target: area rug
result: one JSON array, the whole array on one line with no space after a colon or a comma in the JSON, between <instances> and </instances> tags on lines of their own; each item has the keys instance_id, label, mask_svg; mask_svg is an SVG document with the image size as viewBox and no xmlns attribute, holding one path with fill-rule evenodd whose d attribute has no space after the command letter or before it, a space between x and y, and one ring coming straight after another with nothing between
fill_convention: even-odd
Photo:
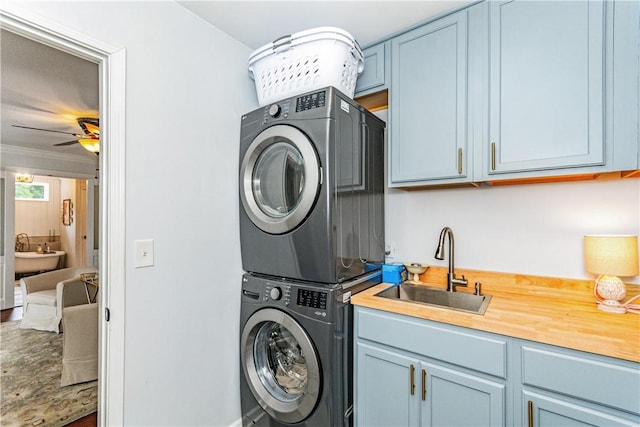
<instances>
[{"instance_id":1,"label":"area rug","mask_svg":"<svg viewBox=\"0 0 640 427\"><path fill-rule=\"evenodd\" d=\"M93 381L64 387L60 386L62 364L63 334L26 329L19 329L19 321L0 323L0 426L7 427L31 426L35 427L63 426L97 410L97 381Z\"/></svg>"}]
</instances>

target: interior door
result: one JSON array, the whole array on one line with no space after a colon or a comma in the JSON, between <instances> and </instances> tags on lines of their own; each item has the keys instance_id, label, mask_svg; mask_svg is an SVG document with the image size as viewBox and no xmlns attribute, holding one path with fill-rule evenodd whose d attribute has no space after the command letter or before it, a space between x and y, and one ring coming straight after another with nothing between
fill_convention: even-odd
<instances>
[{"instance_id":1,"label":"interior door","mask_svg":"<svg viewBox=\"0 0 640 427\"><path fill-rule=\"evenodd\" d=\"M265 308L254 313L245 324L241 338L241 364L246 379L256 400L271 417L283 423L297 423L303 421L312 413L320 396L321 385L321 370L314 344L300 324L287 314L277 309Z\"/></svg>"},{"instance_id":2,"label":"interior door","mask_svg":"<svg viewBox=\"0 0 640 427\"><path fill-rule=\"evenodd\" d=\"M240 196L245 211L253 223L262 230L271 234L283 234L296 228L307 216L315 203L321 180L321 172L317 155L312 143L305 134L295 127L284 125L276 125L261 132L250 144L241 163L240 176Z\"/></svg>"}]
</instances>

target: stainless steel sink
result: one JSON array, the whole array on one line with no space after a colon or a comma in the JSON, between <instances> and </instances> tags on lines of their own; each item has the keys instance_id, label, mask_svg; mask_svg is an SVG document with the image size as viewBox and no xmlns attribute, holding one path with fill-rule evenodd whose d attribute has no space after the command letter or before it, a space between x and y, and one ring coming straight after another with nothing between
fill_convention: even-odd
<instances>
[{"instance_id":1,"label":"stainless steel sink","mask_svg":"<svg viewBox=\"0 0 640 427\"><path fill-rule=\"evenodd\" d=\"M443 289L407 283L401 283L378 293L375 296L415 303L452 309L477 314L484 314L491 299L491 295L477 295L469 293L455 292L447 291Z\"/></svg>"}]
</instances>

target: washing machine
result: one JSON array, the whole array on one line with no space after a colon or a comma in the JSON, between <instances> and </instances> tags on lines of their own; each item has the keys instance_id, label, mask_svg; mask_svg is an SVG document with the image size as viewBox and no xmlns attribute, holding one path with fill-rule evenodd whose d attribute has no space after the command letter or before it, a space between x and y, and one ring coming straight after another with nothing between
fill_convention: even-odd
<instances>
[{"instance_id":1,"label":"washing machine","mask_svg":"<svg viewBox=\"0 0 640 427\"><path fill-rule=\"evenodd\" d=\"M292 97L243 115L241 121L239 192L240 198L240 234L243 271L290 279L331 284L339 283L379 268L384 260L384 122L334 87L322 89Z\"/></svg>"},{"instance_id":2,"label":"washing machine","mask_svg":"<svg viewBox=\"0 0 640 427\"><path fill-rule=\"evenodd\" d=\"M301 426L336 427L353 425L353 309L349 301L349 296L381 282L381 272L377 271L343 283L334 285L305 283L248 274L242 276L240 359L241 366L240 381L242 417L243 426Z\"/></svg>"}]
</instances>

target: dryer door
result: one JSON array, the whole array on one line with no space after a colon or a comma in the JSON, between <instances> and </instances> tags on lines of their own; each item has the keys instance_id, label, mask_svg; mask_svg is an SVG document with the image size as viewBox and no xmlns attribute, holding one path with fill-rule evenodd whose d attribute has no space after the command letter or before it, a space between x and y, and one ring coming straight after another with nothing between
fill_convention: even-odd
<instances>
[{"instance_id":1,"label":"dryer door","mask_svg":"<svg viewBox=\"0 0 640 427\"><path fill-rule=\"evenodd\" d=\"M256 137L249 146L242 161L240 171L240 195L245 212L257 227L270 234L282 234L293 230L307 217L315 202L320 186L321 175L317 156L312 143L305 134L295 127L284 125L276 125L265 130Z\"/></svg>"},{"instance_id":2,"label":"dryer door","mask_svg":"<svg viewBox=\"0 0 640 427\"><path fill-rule=\"evenodd\" d=\"M267 308L256 312L248 320L243 329L241 339L241 361L244 374L256 400L271 417L283 423L298 423L307 418L313 411L320 396L321 384L321 371L318 358L311 339L301 326L290 315L275 309Z\"/></svg>"}]
</instances>

